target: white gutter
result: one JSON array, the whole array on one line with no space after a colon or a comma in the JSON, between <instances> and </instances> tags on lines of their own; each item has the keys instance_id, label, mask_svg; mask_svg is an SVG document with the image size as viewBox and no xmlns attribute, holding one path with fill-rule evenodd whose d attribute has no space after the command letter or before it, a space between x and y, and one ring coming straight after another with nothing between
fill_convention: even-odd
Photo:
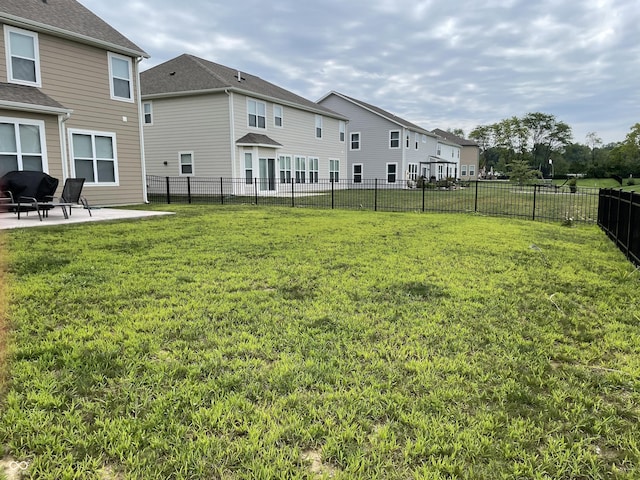
<instances>
[{"instance_id":1,"label":"white gutter","mask_svg":"<svg viewBox=\"0 0 640 480\"><path fill-rule=\"evenodd\" d=\"M58 107L54 107L39 105L25 103L0 100L0 108L4 108L34 113L48 114L59 115L70 115L74 110Z\"/></svg>"},{"instance_id":2,"label":"white gutter","mask_svg":"<svg viewBox=\"0 0 640 480\"><path fill-rule=\"evenodd\" d=\"M0 13L0 22L34 29L44 33L49 33L62 38L71 39L82 43L99 46L111 51L119 53L123 53L133 57L139 57L150 58L146 52L137 50L94 38L89 36L73 32L49 25L6 13Z\"/></svg>"},{"instance_id":3,"label":"white gutter","mask_svg":"<svg viewBox=\"0 0 640 480\"><path fill-rule=\"evenodd\" d=\"M149 203L148 198L148 193L146 180L146 163L143 128L144 128L144 113L142 105L139 64L143 57L136 57L135 66L136 88L138 112L138 118L139 136L141 159L141 169L143 193L143 200L145 204Z\"/></svg>"},{"instance_id":4,"label":"white gutter","mask_svg":"<svg viewBox=\"0 0 640 480\"><path fill-rule=\"evenodd\" d=\"M70 163L68 162L66 133L64 124L71 116L71 112L64 114L58 115L58 120L60 140L61 152L61 157L63 177L63 181L70 177Z\"/></svg>"}]
</instances>

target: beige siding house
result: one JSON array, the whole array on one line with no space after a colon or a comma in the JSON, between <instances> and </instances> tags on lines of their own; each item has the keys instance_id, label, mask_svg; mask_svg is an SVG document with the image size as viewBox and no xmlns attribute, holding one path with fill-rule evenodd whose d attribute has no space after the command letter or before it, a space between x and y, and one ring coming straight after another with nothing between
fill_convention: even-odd
<instances>
[{"instance_id":1,"label":"beige siding house","mask_svg":"<svg viewBox=\"0 0 640 480\"><path fill-rule=\"evenodd\" d=\"M4 0L0 4L0 22L3 31L0 40L0 125L0 175L13 170L42 170L59 179L61 189L67 177L82 177L86 179L83 193L92 205L109 205L141 203L146 200L139 92L138 71L140 59L149 57L146 53L75 0L38 1Z\"/></svg>"},{"instance_id":2,"label":"beige siding house","mask_svg":"<svg viewBox=\"0 0 640 480\"><path fill-rule=\"evenodd\" d=\"M207 177L218 179L238 179L233 184L234 195L253 192L256 184L264 195L290 192L292 183L298 184L297 191L304 186L311 188L323 179L333 179L341 186L347 174L346 151L346 117L255 76L190 55L184 54L141 73L146 169L148 175L167 177Z\"/></svg>"},{"instance_id":3,"label":"beige siding house","mask_svg":"<svg viewBox=\"0 0 640 480\"><path fill-rule=\"evenodd\" d=\"M457 177L464 181L478 180L479 160L480 151L478 144L472 140L465 139L450 132L439 129L436 129L432 131L441 138L449 142L460 146L459 168Z\"/></svg>"}]
</instances>

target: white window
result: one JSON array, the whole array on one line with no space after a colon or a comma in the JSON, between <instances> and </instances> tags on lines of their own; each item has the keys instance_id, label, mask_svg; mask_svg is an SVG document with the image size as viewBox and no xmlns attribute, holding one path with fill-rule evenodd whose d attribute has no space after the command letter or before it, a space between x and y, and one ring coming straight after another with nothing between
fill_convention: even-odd
<instances>
[{"instance_id":1,"label":"white window","mask_svg":"<svg viewBox=\"0 0 640 480\"><path fill-rule=\"evenodd\" d=\"M418 164L414 163L409 163L408 166L407 176L407 180L413 181L417 181L418 171Z\"/></svg>"},{"instance_id":2,"label":"white window","mask_svg":"<svg viewBox=\"0 0 640 480\"><path fill-rule=\"evenodd\" d=\"M418 150L419 148L419 135L417 132L414 134L415 140L415 149Z\"/></svg>"},{"instance_id":3,"label":"white window","mask_svg":"<svg viewBox=\"0 0 640 480\"><path fill-rule=\"evenodd\" d=\"M340 164L339 160L331 160L330 158L329 163L329 173L330 181L336 183L340 182L339 181L339 164Z\"/></svg>"},{"instance_id":4,"label":"white window","mask_svg":"<svg viewBox=\"0 0 640 480\"><path fill-rule=\"evenodd\" d=\"M26 85L41 87L38 34L25 30L15 28L5 25L4 29L5 37L7 69L7 77L9 82Z\"/></svg>"},{"instance_id":5,"label":"white window","mask_svg":"<svg viewBox=\"0 0 640 480\"><path fill-rule=\"evenodd\" d=\"M400 131L394 130L396 131L390 131L389 134L389 148L395 149L400 148Z\"/></svg>"},{"instance_id":6,"label":"white window","mask_svg":"<svg viewBox=\"0 0 640 480\"><path fill-rule=\"evenodd\" d=\"M467 165L461 165L461 176L467 176Z\"/></svg>"},{"instance_id":7,"label":"white window","mask_svg":"<svg viewBox=\"0 0 640 480\"><path fill-rule=\"evenodd\" d=\"M439 144L437 147L437 155L440 156L441 154L441 147Z\"/></svg>"},{"instance_id":8,"label":"white window","mask_svg":"<svg viewBox=\"0 0 640 480\"><path fill-rule=\"evenodd\" d=\"M151 125L153 124L152 111L152 106L151 102L144 102L143 105L143 121L144 125Z\"/></svg>"},{"instance_id":9,"label":"white window","mask_svg":"<svg viewBox=\"0 0 640 480\"><path fill-rule=\"evenodd\" d=\"M295 159L295 183L306 183L306 157L296 156Z\"/></svg>"},{"instance_id":10,"label":"white window","mask_svg":"<svg viewBox=\"0 0 640 480\"><path fill-rule=\"evenodd\" d=\"M387 177L387 183L396 183L397 179L397 163L387 163L386 165Z\"/></svg>"},{"instance_id":11,"label":"white window","mask_svg":"<svg viewBox=\"0 0 640 480\"><path fill-rule=\"evenodd\" d=\"M9 171L20 170L27 170L48 171L44 130L44 121L0 117L0 177Z\"/></svg>"},{"instance_id":12,"label":"white window","mask_svg":"<svg viewBox=\"0 0 640 480\"><path fill-rule=\"evenodd\" d=\"M292 163L292 159L290 155L281 155L279 158L280 183L291 183L292 179L291 169Z\"/></svg>"},{"instance_id":13,"label":"white window","mask_svg":"<svg viewBox=\"0 0 640 480\"><path fill-rule=\"evenodd\" d=\"M273 106L274 116L274 125L277 127L283 127L283 107L279 105L275 105Z\"/></svg>"},{"instance_id":14,"label":"white window","mask_svg":"<svg viewBox=\"0 0 640 480\"><path fill-rule=\"evenodd\" d=\"M133 102L132 62L131 58L109 52L108 54L109 60L111 99Z\"/></svg>"},{"instance_id":15,"label":"white window","mask_svg":"<svg viewBox=\"0 0 640 480\"><path fill-rule=\"evenodd\" d=\"M244 152L244 160L245 180L245 184L253 184L253 161L251 152Z\"/></svg>"},{"instance_id":16,"label":"white window","mask_svg":"<svg viewBox=\"0 0 640 480\"><path fill-rule=\"evenodd\" d=\"M360 150L361 148L361 139L360 134L359 132L355 132L350 134L350 150L355 151Z\"/></svg>"},{"instance_id":17,"label":"white window","mask_svg":"<svg viewBox=\"0 0 640 480\"><path fill-rule=\"evenodd\" d=\"M471 177L475 176L475 165L469 165L469 176Z\"/></svg>"},{"instance_id":18,"label":"white window","mask_svg":"<svg viewBox=\"0 0 640 480\"><path fill-rule=\"evenodd\" d=\"M408 132L406 135L406 148L410 148L410 135Z\"/></svg>"},{"instance_id":19,"label":"white window","mask_svg":"<svg viewBox=\"0 0 640 480\"><path fill-rule=\"evenodd\" d=\"M316 115L315 118L315 137L318 138L322 138L323 121L323 117L320 115Z\"/></svg>"},{"instance_id":20,"label":"white window","mask_svg":"<svg viewBox=\"0 0 640 480\"><path fill-rule=\"evenodd\" d=\"M422 143L427 143L427 135L423 134L422 137Z\"/></svg>"},{"instance_id":21,"label":"white window","mask_svg":"<svg viewBox=\"0 0 640 480\"><path fill-rule=\"evenodd\" d=\"M266 103L251 99L247 99L248 117L248 126L262 129L266 129Z\"/></svg>"},{"instance_id":22,"label":"white window","mask_svg":"<svg viewBox=\"0 0 640 480\"><path fill-rule=\"evenodd\" d=\"M345 138L346 124L344 121L339 121L339 141L341 142L345 142Z\"/></svg>"},{"instance_id":23,"label":"white window","mask_svg":"<svg viewBox=\"0 0 640 480\"><path fill-rule=\"evenodd\" d=\"M115 133L74 130L69 130L71 138L71 145L74 173L74 177L85 178L85 184L106 185L118 185L118 171L116 137Z\"/></svg>"},{"instance_id":24,"label":"white window","mask_svg":"<svg viewBox=\"0 0 640 480\"><path fill-rule=\"evenodd\" d=\"M353 183L362 183L363 164L353 164Z\"/></svg>"},{"instance_id":25,"label":"white window","mask_svg":"<svg viewBox=\"0 0 640 480\"><path fill-rule=\"evenodd\" d=\"M309 183L318 183L319 177L319 168L318 170L319 163L319 159L316 157L309 157L308 159L309 179Z\"/></svg>"},{"instance_id":26,"label":"white window","mask_svg":"<svg viewBox=\"0 0 640 480\"><path fill-rule=\"evenodd\" d=\"M189 176L194 174L194 165L193 152L179 152L179 158L180 172L179 172L181 176Z\"/></svg>"}]
</instances>

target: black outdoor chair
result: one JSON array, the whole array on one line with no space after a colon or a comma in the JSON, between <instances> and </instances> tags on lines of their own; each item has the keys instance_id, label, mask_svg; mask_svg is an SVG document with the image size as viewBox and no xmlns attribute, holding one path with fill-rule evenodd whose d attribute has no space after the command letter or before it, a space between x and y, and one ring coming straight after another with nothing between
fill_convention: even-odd
<instances>
[{"instance_id":1,"label":"black outdoor chair","mask_svg":"<svg viewBox=\"0 0 640 480\"><path fill-rule=\"evenodd\" d=\"M54 205L60 205L63 209L69 206L69 215L71 215L71 207L74 205L81 205L88 210L90 216L92 216L91 212L91 208L86 198L81 195L85 179L86 178L68 178L65 182L61 196L58 203L56 203L54 198Z\"/></svg>"},{"instance_id":2,"label":"black outdoor chair","mask_svg":"<svg viewBox=\"0 0 640 480\"><path fill-rule=\"evenodd\" d=\"M12 202L4 202L3 206L10 211L17 213L19 220L21 212L36 211L41 221L43 215L48 217L48 211L57 205L51 204L54 195L59 183L57 179L43 172L37 171L10 171L0 178L0 192L4 192L0 197L10 198ZM66 210L64 212L65 218L67 217Z\"/></svg>"}]
</instances>

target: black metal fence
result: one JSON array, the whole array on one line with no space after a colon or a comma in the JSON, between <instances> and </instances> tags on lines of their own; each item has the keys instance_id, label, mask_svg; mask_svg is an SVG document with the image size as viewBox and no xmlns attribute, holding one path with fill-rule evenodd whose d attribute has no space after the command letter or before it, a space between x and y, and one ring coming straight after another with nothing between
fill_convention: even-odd
<instances>
[{"instance_id":1,"label":"black metal fence","mask_svg":"<svg viewBox=\"0 0 640 480\"><path fill-rule=\"evenodd\" d=\"M480 181L452 184L446 182L426 183L419 185L414 182L398 181L391 183L378 179L340 179L336 181L320 179L313 183L300 183L287 179L283 183L277 178L236 179L203 177L171 177L147 176L148 200L155 203L244 204L343 209L362 209L378 211L406 211L427 212L478 213L493 216L509 216L549 222L562 221L596 223L598 211L598 189L554 185L550 184L520 185L499 181Z\"/></svg>"},{"instance_id":2,"label":"black metal fence","mask_svg":"<svg viewBox=\"0 0 640 480\"><path fill-rule=\"evenodd\" d=\"M599 193L598 225L610 238L635 266L640 266L640 194L616 189L601 189Z\"/></svg>"}]
</instances>

